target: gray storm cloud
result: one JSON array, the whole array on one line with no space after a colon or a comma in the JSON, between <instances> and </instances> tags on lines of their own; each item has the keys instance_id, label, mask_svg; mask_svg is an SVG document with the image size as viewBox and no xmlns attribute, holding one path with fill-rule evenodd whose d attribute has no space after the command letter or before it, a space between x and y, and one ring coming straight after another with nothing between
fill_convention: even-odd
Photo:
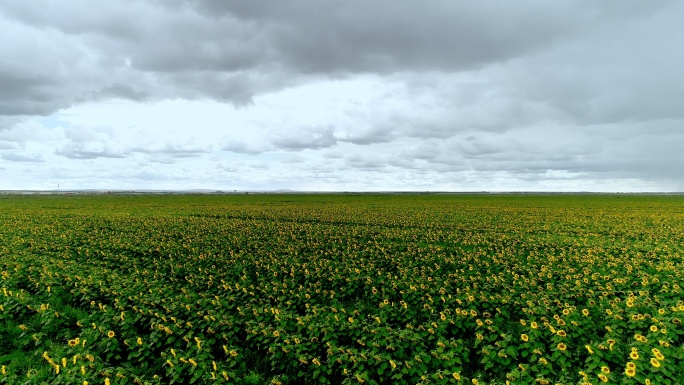
<instances>
[{"instance_id":1,"label":"gray storm cloud","mask_svg":"<svg viewBox=\"0 0 684 385\"><path fill-rule=\"evenodd\" d=\"M79 101L108 95L134 99L175 97L188 98L209 98L244 103L254 95L315 77L341 77L356 73L380 73L435 71L453 72L474 69L544 49L555 42L571 37L597 22L589 3L525 1L494 6L479 2L456 2L438 1L426 7L425 2L410 1L400 8L388 1L316 3L305 1L272 4L236 1L158 2L126 1L105 3L97 7L84 7L80 1L9 2L0 6L4 27L3 56L15 59L2 67L2 114L45 114Z\"/></svg>"}]
</instances>

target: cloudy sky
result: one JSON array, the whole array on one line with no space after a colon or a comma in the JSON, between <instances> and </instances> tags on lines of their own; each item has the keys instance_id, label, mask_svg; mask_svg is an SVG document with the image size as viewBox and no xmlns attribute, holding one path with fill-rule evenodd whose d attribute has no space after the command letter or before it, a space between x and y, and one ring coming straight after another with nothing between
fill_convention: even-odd
<instances>
[{"instance_id":1,"label":"cloudy sky","mask_svg":"<svg viewBox=\"0 0 684 385\"><path fill-rule=\"evenodd\" d=\"M70 0L0 1L0 189L137 189L307 190L562 191L684 191L684 2L677 0L520 0L516 1L446 0L245 1L239 0L115 0L94 2Z\"/></svg>"}]
</instances>

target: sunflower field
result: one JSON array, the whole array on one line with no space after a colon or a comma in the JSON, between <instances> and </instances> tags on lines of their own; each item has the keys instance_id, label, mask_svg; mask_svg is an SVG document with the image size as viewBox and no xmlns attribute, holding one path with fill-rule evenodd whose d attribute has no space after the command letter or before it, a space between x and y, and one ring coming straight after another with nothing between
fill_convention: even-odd
<instances>
[{"instance_id":1,"label":"sunflower field","mask_svg":"<svg viewBox=\"0 0 684 385\"><path fill-rule=\"evenodd\" d=\"M684 384L684 262L684 197L620 195L332 195L250 195L0 195L0 384L660 384Z\"/></svg>"}]
</instances>

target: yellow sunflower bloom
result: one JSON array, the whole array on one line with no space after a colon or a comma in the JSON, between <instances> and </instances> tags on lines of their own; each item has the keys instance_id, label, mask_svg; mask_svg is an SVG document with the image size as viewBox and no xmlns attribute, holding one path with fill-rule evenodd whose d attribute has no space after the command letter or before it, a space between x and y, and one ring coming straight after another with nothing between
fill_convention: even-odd
<instances>
[{"instance_id":1,"label":"yellow sunflower bloom","mask_svg":"<svg viewBox=\"0 0 684 385\"><path fill-rule=\"evenodd\" d=\"M659 351L657 349L653 349L654 351L653 353L655 358L659 360L659 361L663 361L665 358L663 354Z\"/></svg>"}]
</instances>

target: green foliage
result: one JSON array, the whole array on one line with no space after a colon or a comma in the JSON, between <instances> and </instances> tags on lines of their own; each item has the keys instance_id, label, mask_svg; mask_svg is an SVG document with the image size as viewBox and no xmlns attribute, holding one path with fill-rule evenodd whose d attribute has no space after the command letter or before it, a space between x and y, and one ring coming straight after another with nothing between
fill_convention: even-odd
<instances>
[{"instance_id":1,"label":"green foliage","mask_svg":"<svg viewBox=\"0 0 684 385\"><path fill-rule=\"evenodd\" d=\"M330 195L223 196L8 196L0 200L0 383L179 384L430 384L577 383L674 384L684 376L684 305L682 293L683 198L626 196Z\"/></svg>"}]
</instances>

